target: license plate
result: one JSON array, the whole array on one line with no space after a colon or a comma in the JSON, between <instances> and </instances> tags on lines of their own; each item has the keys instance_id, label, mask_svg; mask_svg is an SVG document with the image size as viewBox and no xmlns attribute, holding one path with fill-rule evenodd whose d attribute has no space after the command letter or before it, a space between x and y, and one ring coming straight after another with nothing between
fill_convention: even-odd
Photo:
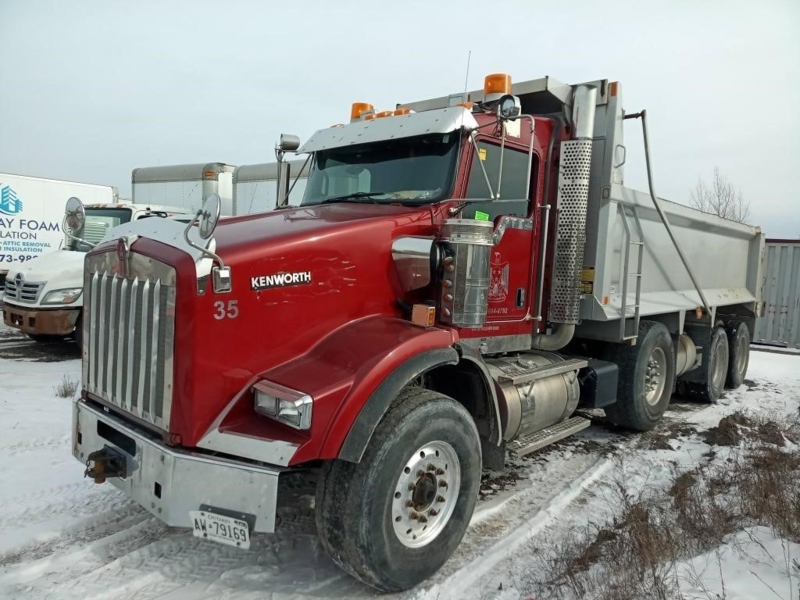
<instances>
[{"instance_id":1,"label":"license plate","mask_svg":"<svg viewBox=\"0 0 800 600\"><path fill-rule=\"evenodd\" d=\"M194 536L210 540L243 549L249 549L250 545L249 529L246 522L230 517L204 511L189 511Z\"/></svg>"}]
</instances>

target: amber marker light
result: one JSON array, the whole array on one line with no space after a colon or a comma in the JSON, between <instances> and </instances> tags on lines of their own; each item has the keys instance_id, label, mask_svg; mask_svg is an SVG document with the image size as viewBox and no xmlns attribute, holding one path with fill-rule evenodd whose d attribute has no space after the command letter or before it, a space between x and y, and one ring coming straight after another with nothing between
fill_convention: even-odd
<instances>
[{"instance_id":1,"label":"amber marker light","mask_svg":"<svg viewBox=\"0 0 800 600\"><path fill-rule=\"evenodd\" d=\"M351 122L361 119L362 115L363 115L374 110L374 108L372 104L361 102L354 102L351 107L351 115L350 113Z\"/></svg>"}]
</instances>

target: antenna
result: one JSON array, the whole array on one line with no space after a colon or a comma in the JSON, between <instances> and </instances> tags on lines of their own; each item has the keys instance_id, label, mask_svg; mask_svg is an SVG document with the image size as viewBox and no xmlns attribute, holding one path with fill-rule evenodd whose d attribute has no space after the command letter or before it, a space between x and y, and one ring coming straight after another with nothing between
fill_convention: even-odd
<instances>
[{"instance_id":1,"label":"antenna","mask_svg":"<svg viewBox=\"0 0 800 600\"><path fill-rule=\"evenodd\" d=\"M466 71L465 79L464 94L464 101L468 100L467 96L468 82L469 71L470 67L471 55L471 50L469 50L468 53L468 57Z\"/></svg>"}]
</instances>

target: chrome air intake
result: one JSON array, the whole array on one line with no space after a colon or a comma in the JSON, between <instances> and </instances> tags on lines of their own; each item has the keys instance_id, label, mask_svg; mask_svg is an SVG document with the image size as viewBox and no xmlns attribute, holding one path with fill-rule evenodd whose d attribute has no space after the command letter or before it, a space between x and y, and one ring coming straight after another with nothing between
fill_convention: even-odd
<instances>
[{"instance_id":1,"label":"chrome air intake","mask_svg":"<svg viewBox=\"0 0 800 600\"><path fill-rule=\"evenodd\" d=\"M493 242L493 226L492 222L463 219L449 219L444 222L441 229L439 239L444 251L442 280L439 301L439 318L443 323L466 327L480 327L485 323L488 310L488 290L490 282L490 259Z\"/></svg>"},{"instance_id":2,"label":"chrome air intake","mask_svg":"<svg viewBox=\"0 0 800 600\"><path fill-rule=\"evenodd\" d=\"M583 264L586 235L586 225L589 191L596 96L596 88L588 86L577 86L574 91L573 106L573 139L561 143L557 204L557 230L551 300L548 317L551 323L575 324L579 323Z\"/></svg>"},{"instance_id":3,"label":"chrome air intake","mask_svg":"<svg viewBox=\"0 0 800 600\"><path fill-rule=\"evenodd\" d=\"M112 251L87 256L84 274L85 304L84 309L83 378L86 391L103 401L161 429L168 429L173 393L173 363L175 320L176 273L173 267L139 254Z\"/></svg>"}]
</instances>

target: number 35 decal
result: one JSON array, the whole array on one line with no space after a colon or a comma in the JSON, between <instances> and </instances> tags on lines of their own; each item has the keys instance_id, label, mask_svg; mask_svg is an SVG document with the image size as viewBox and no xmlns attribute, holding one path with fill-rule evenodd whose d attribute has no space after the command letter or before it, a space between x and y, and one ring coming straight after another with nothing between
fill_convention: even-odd
<instances>
[{"instance_id":1,"label":"number 35 decal","mask_svg":"<svg viewBox=\"0 0 800 600\"><path fill-rule=\"evenodd\" d=\"M222 320L226 318L233 319L237 318L239 314L238 300L231 300L226 303L223 301L218 301L214 302L214 307L215 311L213 316L217 320Z\"/></svg>"}]
</instances>

